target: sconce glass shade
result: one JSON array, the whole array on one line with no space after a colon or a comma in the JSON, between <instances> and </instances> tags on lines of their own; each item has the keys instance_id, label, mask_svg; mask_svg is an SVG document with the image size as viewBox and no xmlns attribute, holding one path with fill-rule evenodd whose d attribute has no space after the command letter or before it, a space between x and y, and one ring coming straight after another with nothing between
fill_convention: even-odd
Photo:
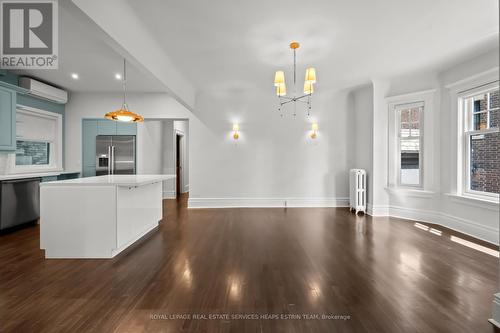
<instances>
[{"instance_id":1,"label":"sconce glass shade","mask_svg":"<svg viewBox=\"0 0 500 333\"><path fill-rule=\"evenodd\" d=\"M311 82L305 81L304 84L304 94L308 95L313 93L314 91L313 87L313 83Z\"/></svg>"},{"instance_id":2,"label":"sconce glass shade","mask_svg":"<svg viewBox=\"0 0 500 333\"><path fill-rule=\"evenodd\" d=\"M305 78L305 82L316 83L316 75L315 68L310 67L312 68L307 68L306 71Z\"/></svg>"},{"instance_id":3,"label":"sconce glass shade","mask_svg":"<svg viewBox=\"0 0 500 333\"><path fill-rule=\"evenodd\" d=\"M286 84L285 83L285 79L284 72L282 71L276 71L275 76L274 82L274 86L278 87L278 86Z\"/></svg>"},{"instance_id":4,"label":"sconce glass shade","mask_svg":"<svg viewBox=\"0 0 500 333\"><path fill-rule=\"evenodd\" d=\"M233 124L233 131L239 131L239 124Z\"/></svg>"},{"instance_id":5,"label":"sconce glass shade","mask_svg":"<svg viewBox=\"0 0 500 333\"><path fill-rule=\"evenodd\" d=\"M278 85L276 88L276 92L277 96L285 96L286 94L286 88L285 84L281 84L283 85Z\"/></svg>"},{"instance_id":6,"label":"sconce glass shade","mask_svg":"<svg viewBox=\"0 0 500 333\"><path fill-rule=\"evenodd\" d=\"M126 108L124 108L111 112L106 113L105 116L106 119L125 122L143 122L144 118L141 116L137 114L127 110Z\"/></svg>"}]
</instances>

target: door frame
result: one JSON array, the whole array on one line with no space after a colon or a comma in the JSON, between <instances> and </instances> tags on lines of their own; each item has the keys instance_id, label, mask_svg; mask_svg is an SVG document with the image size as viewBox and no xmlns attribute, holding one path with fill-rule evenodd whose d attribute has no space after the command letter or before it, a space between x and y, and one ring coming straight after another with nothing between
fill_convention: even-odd
<instances>
[{"instance_id":1,"label":"door frame","mask_svg":"<svg viewBox=\"0 0 500 333\"><path fill-rule=\"evenodd\" d=\"M176 169L177 163L177 136L180 136L179 142L180 168L181 167L179 185L180 183L180 193L186 193L185 188L185 170L186 152L185 135L184 131L179 130L174 128L174 141L175 145L174 156L174 165ZM177 195L177 190L175 189L176 197Z\"/></svg>"}]
</instances>

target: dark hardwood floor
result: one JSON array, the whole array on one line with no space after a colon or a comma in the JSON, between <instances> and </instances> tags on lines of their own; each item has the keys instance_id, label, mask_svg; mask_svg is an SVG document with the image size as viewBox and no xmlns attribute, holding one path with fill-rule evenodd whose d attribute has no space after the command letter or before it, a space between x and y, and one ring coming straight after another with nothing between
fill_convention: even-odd
<instances>
[{"instance_id":1,"label":"dark hardwood floor","mask_svg":"<svg viewBox=\"0 0 500 333\"><path fill-rule=\"evenodd\" d=\"M39 246L39 228L35 226L0 236L0 332L326 332L494 332L488 321L494 292L498 291L499 259L453 241L449 231L436 226L441 235L414 226L414 222L389 218L356 217L346 209L313 208L309 209L208 209L186 210L186 197L165 202L165 217L159 228L130 250L111 260L45 260ZM290 318L272 319L274 315L298 315L301 319ZM343 319L322 319L322 315L350 316ZM228 319L213 318L216 314L233 316ZM246 315L257 319L235 319L239 315ZM176 319L172 317L183 314L192 317Z\"/></svg>"}]
</instances>

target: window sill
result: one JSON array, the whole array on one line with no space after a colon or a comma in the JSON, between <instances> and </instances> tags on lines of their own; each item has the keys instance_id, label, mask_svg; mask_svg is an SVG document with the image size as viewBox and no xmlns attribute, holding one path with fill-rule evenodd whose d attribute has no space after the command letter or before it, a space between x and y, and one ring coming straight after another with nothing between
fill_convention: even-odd
<instances>
[{"instance_id":1,"label":"window sill","mask_svg":"<svg viewBox=\"0 0 500 333\"><path fill-rule=\"evenodd\" d=\"M386 187L385 189L389 194L394 195L400 195L412 197L425 198L430 198L434 197L436 193L432 191L429 191L421 189L406 188L400 187Z\"/></svg>"},{"instance_id":2,"label":"window sill","mask_svg":"<svg viewBox=\"0 0 500 333\"><path fill-rule=\"evenodd\" d=\"M489 199L476 197L472 196L460 195L452 193L445 193L444 195L450 198L451 201L460 204L464 204L470 206L497 211L499 211L499 200L493 198Z\"/></svg>"}]
</instances>

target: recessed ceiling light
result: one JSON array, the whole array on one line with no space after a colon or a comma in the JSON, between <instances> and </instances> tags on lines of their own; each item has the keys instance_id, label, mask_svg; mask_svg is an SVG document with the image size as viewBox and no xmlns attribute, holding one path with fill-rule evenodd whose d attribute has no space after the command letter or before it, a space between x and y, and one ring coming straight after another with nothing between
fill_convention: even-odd
<instances>
[{"instance_id":1,"label":"recessed ceiling light","mask_svg":"<svg viewBox=\"0 0 500 333\"><path fill-rule=\"evenodd\" d=\"M79 76L77 73L73 73L72 72L71 77L76 80L77 78L78 80Z\"/></svg>"},{"instance_id":2,"label":"recessed ceiling light","mask_svg":"<svg viewBox=\"0 0 500 333\"><path fill-rule=\"evenodd\" d=\"M115 75L115 79L120 80L122 79L122 77L120 73L116 73Z\"/></svg>"}]
</instances>

